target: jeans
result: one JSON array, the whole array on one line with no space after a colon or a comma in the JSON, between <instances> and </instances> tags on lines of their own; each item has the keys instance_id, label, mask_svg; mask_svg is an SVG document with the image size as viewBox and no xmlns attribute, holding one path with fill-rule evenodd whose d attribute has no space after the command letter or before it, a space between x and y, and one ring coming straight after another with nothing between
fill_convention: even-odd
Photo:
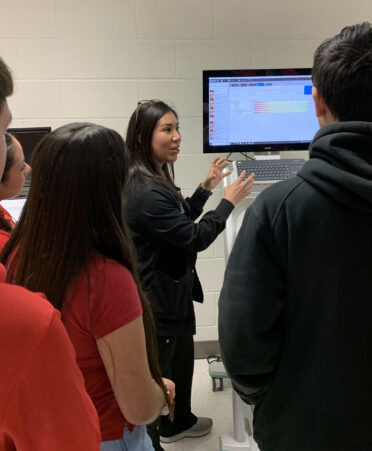
<instances>
[{"instance_id":1,"label":"jeans","mask_svg":"<svg viewBox=\"0 0 372 451\"><path fill-rule=\"evenodd\" d=\"M100 451L153 451L153 448L150 437L147 434L146 430L146 426L140 425L142 426L135 426L131 433L125 426L124 430L123 439L101 442Z\"/></svg>"}]
</instances>

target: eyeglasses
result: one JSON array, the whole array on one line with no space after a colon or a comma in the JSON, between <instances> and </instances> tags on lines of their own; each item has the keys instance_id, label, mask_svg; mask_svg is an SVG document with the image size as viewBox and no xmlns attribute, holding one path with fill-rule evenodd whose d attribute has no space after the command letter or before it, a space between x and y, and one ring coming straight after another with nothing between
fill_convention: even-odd
<instances>
[{"instance_id":1,"label":"eyeglasses","mask_svg":"<svg viewBox=\"0 0 372 451\"><path fill-rule=\"evenodd\" d=\"M163 101L156 99L151 99L149 100L142 100L137 102L137 106L135 116L135 121L137 124L138 116L139 112L142 106L142 105L151 104L155 104Z\"/></svg>"}]
</instances>

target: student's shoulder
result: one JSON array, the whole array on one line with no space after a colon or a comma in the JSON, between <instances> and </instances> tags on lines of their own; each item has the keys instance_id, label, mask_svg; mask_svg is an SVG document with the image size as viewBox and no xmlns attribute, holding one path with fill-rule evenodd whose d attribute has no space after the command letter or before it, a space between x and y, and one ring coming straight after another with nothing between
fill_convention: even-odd
<instances>
[{"instance_id":1,"label":"student's shoulder","mask_svg":"<svg viewBox=\"0 0 372 451\"><path fill-rule=\"evenodd\" d=\"M277 220L286 216L288 211L298 207L301 200L308 188L304 182L304 180L297 176L290 179L275 183L267 188L259 194L247 212L253 214L256 219L257 223L271 227L276 224Z\"/></svg>"},{"instance_id":2,"label":"student's shoulder","mask_svg":"<svg viewBox=\"0 0 372 451\"><path fill-rule=\"evenodd\" d=\"M44 316L49 317L53 314L55 309L43 294L33 292L20 286L6 283L0 283L0 287L1 299L0 308L9 309L10 308L16 312L21 311L27 312L27 315Z\"/></svg>"},{"instance_id":3,"label":"student's shoulder","mask_svg":"<svg viewBox=\"0 0 372 451\"><path fill-rule=\"evenodd\" d=\"M9 339L10 336L16 340L21 336L23 344L30 345L48 330L54 318L59 316L59 312L57 312L49 301L41 294L32 292L22 287L4 283L0 283L0 342L4 339Z\"/></svg>"},{"instance_id":4,"label":"student's shoulder","mask_svg":"<svg viewBox=\"0 0 372 451\"><path fill-rule=\"evenodd\" d=\"M142 314L142 309L137 286L130 270L120 263L110 258L98 257L90 262L89 272L90 284L89 282L91 314L91 325L95 338L100 338L117 329Z\"/></svg>"},{"instance_id":5,"label":"student's shoulder","mask_svg":"<svg viewBox=\"0 0 372 451\"><path fill-rule=\"evenodd\" d=\"M90 282L94 285L95 283L100 284L104 283L104 284L112 287L125 286L128 288L136 286L132 274L128 268L121 263L113 259L101 256L98 256L91 259L89 263Z\"/></svg>"},{"instance_id":6,"label":"student's shoulder","mask_svg":"<svg viewBox=\"0 0 372 451\"><path fill-rule=\"evenodd\" d=\"M270 186L260 193L253 205L257 208L276 208L284 202L296 191L302 187L304 180L297 176L290 179L284 181L278 182Z\"/></svg>"}]
</instances>

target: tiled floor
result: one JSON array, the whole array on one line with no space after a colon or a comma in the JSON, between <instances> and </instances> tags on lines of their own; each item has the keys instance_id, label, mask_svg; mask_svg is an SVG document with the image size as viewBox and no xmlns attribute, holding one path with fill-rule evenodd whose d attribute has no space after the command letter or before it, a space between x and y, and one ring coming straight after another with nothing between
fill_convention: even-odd
<instances>
[{"instance_id":1,"label":"tiled floor","mask_svg":"<svg viewBox=\"0 0 372 451\"><path fill-rule=\"evenodd\" d=\"M192 402L193 408L193 413L199 416L208 416L212 418L214 424L211 433L204 437L198 438L186 438L172 444L161 444L166 451L220 451L220 438L221 434L232 434L233 430L232 407L232 390L230 380L224 380L224 390L221 392L213 392L211 379L208 373L208 362L204 359L199 359L195 361Z\"/></svg>"}]
</instances>

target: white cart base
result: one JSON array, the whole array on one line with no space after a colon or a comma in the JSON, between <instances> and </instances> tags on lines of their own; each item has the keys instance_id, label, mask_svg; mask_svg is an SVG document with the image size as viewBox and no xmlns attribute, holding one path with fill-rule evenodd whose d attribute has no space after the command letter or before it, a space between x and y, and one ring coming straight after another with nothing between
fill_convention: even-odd
<instances>
[{"instance_id":1,"label":"white cart base","mask_svg":"<svg viewBox=\"0 0 372 451\"><path fill-rule=\"evenodd\" d=\"M253 451L251 445L250 447L250 442L248 434L245 431L245 440L242 442L238 442L233 438L229 435L223 434L220 439L220 451Z\"/></svg>"}]
</instances>

